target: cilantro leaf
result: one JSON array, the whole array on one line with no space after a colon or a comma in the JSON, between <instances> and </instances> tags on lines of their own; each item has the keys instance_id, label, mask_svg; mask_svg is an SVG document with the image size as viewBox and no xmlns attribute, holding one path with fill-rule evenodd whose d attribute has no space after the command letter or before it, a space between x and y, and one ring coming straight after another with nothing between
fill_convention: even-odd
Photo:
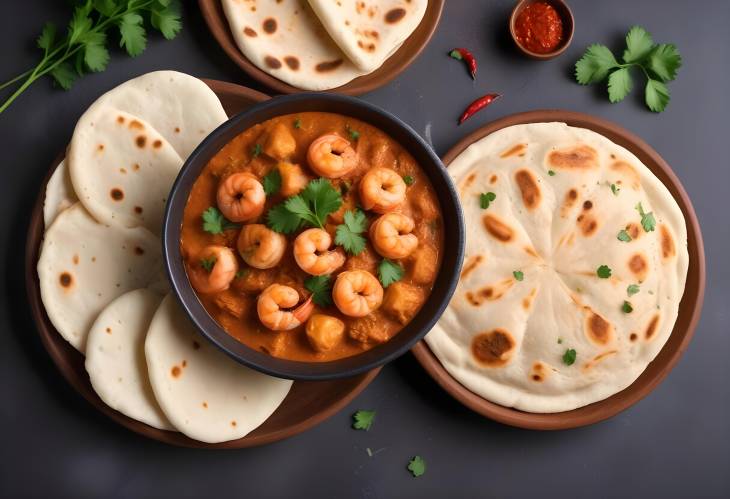
<instances>
[{"instance_id":1,"label":"cilantro leaf","mask_svg":"<svg viewBox=\"0 0 730 499\"><path fill-rule=\"evenodd\" d=\"M562 357L563 363L569 366L574 364L576 360L577 354L576 350L574 349L567 349L563 355Z\"/></svg>"},{"instance_id":2,"label":"cilantro leaf","mask_svg":"<svg viewBox=\"0 0 730 499\"><path fill-rule=\"evenodd\" d=\"M250 270L248 269L240 269L236 272L235 277L237 279L239 279L246 276L250 273Z\"/></svg>"},{"instance_id":3,"label":"cilantro leaf","mask_svg":"<svg viewBox=\"0 0 730 499\"><path fill-rule=\"evenodd\" d=\"M294 128L296 129L300 129L302 124L301 120L300 118L296 118L294 122Z\"/></svg>"},{"instance_id":4,"label":"cilantro leaf","mask_svg":"<svg viewBox=\"0 0 730 499\"><path fill-rule=\"evenodd\" d=\"M74 69L68 62L64 62L53 69L50 73L58 85L65 90L69 90L77 78L77 73Z\"/></svg>"},{"instance_id":5,"label":"cilantro leaf","mask_svg":"<svg viewBox=\"0 0 730 499\"><path fill-rule=\"evenodd\" d=\"M92 29L93 23L92 19L88 17L89 11L84 7L77 7L74 11L72 19L69 24L68 29L68 44L71 46L80 43L81 39Z\"/></svg>"},{"instance_id":6,"label":"cilantro leaf","mask_svg":"<svg viewBox=\"0 0 730 499\"><path fill-rule=\"evenodd\" d=\"M682 63L681 57L674 44L660 44L653 49L647 61L647 69L663 82L671 81L675 79L678 70Z\"/></svg>"},{"instance_id":7,"label":"cilantro leaf","mask_svg":"<svg viewBox=\"0 0 730 499\"><path fill-rule=\"evenodd\" d=\"M366 243L366 239L361 234L366 230L367 219L364 212L360 210L353 211L347 210L344 215L344 223L337 226L335 237L335 243L341 246L349 253L353 255L358 255L364 250Z\"/></svg>"},{"instance_id":8,"label":"cilantro leaf","mask_svg":"<svg viewBox=\"0 0 730 499\"><path fill-rule=\"evenodd\" d=\"M252 149L251 152L253 158L255 158L259 156L261 154L262 150L262 146L260 143L256 143Z\"/></svg>"},{"instance_id":9,"label":"cilantro leaf","mask_svg":"<svg viewBox=\"0 0 730 499\"><path fill-rule=\"evenodd\" d=\"M313 226L323 228L327 216L339 209L342 203L342 199L341 195L326 178L319 178L309 182L305 188L299 195L287 200L287 208L294 212L295 210L289 207L288 201L298 197L303 201L303 205L298 202L293 204L299 208L297 212L313 225ZM306 212L302 209L306 206Z\"/></svg>"},{"instance_id":10,"label":"cilantro leaf","mask_svg":"<svg viewBox=\"0 0 730 499\"><path fill-rule=\"evenodd\" d=\"M404 273L403 267L398 263L387 259L383 259L378 266L379 279L383 287L386 288L395 282L400 280Z\"/></svg>"},{"instance_id":11,"label":"cilantro leaf","mask_svg":"<svg viewBox=\"0 0 730 499\"><path fill-rule=\"evenodd\" d=\"M152 9L150 20L152 26L156 29L161 32L165 39L170 40L175 38L182 28L182 24L180 18L179 2L173 1L164 6L160 9Z\"/></svg>"},{"instance_id":12,"label":"cilantro leaf","mask_svg":"<svg viewBox=\"0 0 730 499\"><path fill-rule=\"evenodd\" d=\"M377 411L359 410L352 415L353 421L352 427L356 429L368 431L372 425Z\"/></svg>"},{"instance_id":13,"label":"cilantro leaf","mask_svg":"<svg viewBox=\"0 0 730 499\"><path fill-rule=\"evenodd\" d=\"M485 193L481 193L479 196L479 202L481 209L486 209L489 207L490 203L496 199L496 194L493 192L487 192Z\"/></svg>"},{"instance_id":14,"label":"cilantro leaf","mask_svg":"<svg viewBox=\"0 0 730 499\"><path fill-rule=\"evenodd\" d=\"M128 13L122 16L118 24L121 37L119 46L125 48L128 54L133 57L140 55L146 49L146 34L143 25L143 18L138 13Z\"/></svg>"},{"instance_id":15,"label":"cilantro leaf","mask_svg":"<svg viewBox=\"0 0 730 499\"><path fill-rule=\"evenodd\" d=\"M556 174L557 173L553 170L548 170L548 175L551 176L555 176Z\"/></svg>"},{"instance_id":16,"label":"cilantro leaf","mask_svg":"<svg viewBox=\"0 0 730 499\"><path fill-rule=\"evenodd\" d=\"M402 177L404 182L407 186L412 186L415 181L414 177L410 175L406 175Z\"/></svg>"},{"instance_id":17,"label":"cilantro leaf","mask_svg":"<svg viewBox=\"0 0 730 499\"><path fill-rule=\"evenodd\" d=\"M83 58L84 62L89 69L94 72L99 72L105 70L110 58L109 53L105 45L106 43L106 34L97 32L88 34L85 40L86 43L84 49Z\"/></svg>"},{"instance_id":18,"label":"cilantro leaf","mask_svg":"<svg viewBox=\"0 0 730 499\"><path fill-rule=\"evenodd\" d=\"M351 140L358 140L360 136L360 132L351 128L350 125L347 125L346 128Z\"/></svg>"},{"instance_id":19,"label":"cilantro leaf","mask_svg":"<svg viewBox=\"0 0 730 499\"><path fill-rule=\"evenodd\" d=\"M639 202L635 207L639 213L641 217L641 224L645 232L650 232L655 230L656 222L654 217L653 212L646 213L643 209L643 205Z\"/></svg>"},{"instance_id":20,"label":"cilantro leaf","mask_svg":"<svg viewBox=\"0 0 730 499\"><path fill-rule=\"evenodd\" d=\"M420 456L414 456L409 462L407 469L412 473L413 477L419 477L423 475L426 471L426 463L424 459Z\"/></svg>"},{"instance_id":21,"label":"cilantro leaf","mask_svg":"<svg viewBox=\"0 0 730 499\"><path fill-rule=\"evenodd\" d=\"M632 284L627 287L627 295L630 297L640 292L640 286L636 284Z\"/></svg>"},{"instance_id":22,"label":"cilantro leaf","mask_svg":"<svg viewBox=\"0 0 730 499\"><path fill-rule=\"evenodd\" d=\"M513 275L516 280L519 281L523 281L524 277L524 273L522 271L516 270L517 271L513 271Z\"/></svg>"},{"instance_id":23,"label":"cilantro leaf","mask_svg":"<svg viewBox=\"0 0 730 499\"><path fill-rule=\"evenodd\" d=\"M633 240L627 231L622 229L618 232L617 239L620 241L625 242L629 242Z\"/></svg>"},{"instance_id":24,"label":"cilantro leaf","mask_svg":"<svg viewBox=\"0 0 730 499\"><path fill-rule=\"evenodd\" d=\"M643 27L637 26L633 26L627 34L626 37L626 43L627 47L623 54L623 60L627 63L633 63L642 60L648 56L654 45L652 37Z\"/></svg>"},{"instance_id":25,"label":"cilantro leaf","mask_svg":"<svg viewBox=\"0 0 730 499\"><path fill-rule=\"evenodd\" d=\"M612 273L611 268L606 265L602 265L597 268L597 269L596 273L599 278L601 278L605 279L610 277Z\"/></svg>"},{"instance_id":26,"label":"cilantro leaf","mask_svg":"<svg viewBox=\"0 0 730 499\"><path fill-rule=\"evenodd\" d=\"M331 291L331 279L329 275L322 275L318 276L314 276L310 277L304 281L304 287L312 293L312 298L314 303L322 307L327 307L332 304Z\"/></svg>"},{"instance_id":27,"label":"cilantro leaf","mask_svg":"<svg viewBox=\"0 0 730 499\"><path fill-rule=\"evenodd\" d=\"M585 85L602 81L608 74L610 70L618 66L618 63L613 54L606 46L598 44L594 44L589 46L582 58L575 64L575 76L579 84Z\"/></svg>"},{"instance_id":28,"label":"cilantro leaf","mask_svg":"<svg viewBox=\"0 0 730 499\"><path fill-rule=\"evenodd\" d=\"M262 184L264 189L265 194L268 196L275 194L280 190L282 180L281 175L278 169L274 168L268 173L264 176Z\"/></svg>"},{"instance_id":29,"label":"cilantro leaf","mask_svg":"<svg viewBox=\"0 0 730 499\"><path fill-rule=\"evenodd\" d=\"M654 112L662 112L666 107L670 99L669 90L665 84L657 80L649 79L645 88L645 101L650 110Z\"/></svg>"},{"instance_id":30,"label":"cilantro leaf","mask_svg":"<svg viewBox=\"0 0 730 499\"><path fill-rule=\"evenodd\" d=\"M633 310L633 308L630 302L626 301L624 301L621 308L624 313L631 313Z\"/></svg>"},{"instance_id":31,"label":"cilantro leaf","mask_svg":"<svg viewBox=\"0 0 730 499\"><path fill-rule=\"evenodd\" d=\"M217 260L214 256L207 259L201 259L200 262L201 267L208 273L212 272L212 270Z\"/></svg>"},{"instance_id":32,"label":"cilantro leaf","mask_svg":"<svg viewBox=\"0 0 730 499\"><path fill-rule=\"evenodd\" d=\"M298 230L302 223L302 219L296 214L291 212L286 208L285 203L280 203L269 210L267 214L267 225L276 232L287 234L290 234Z\"/></svg>"},{"instance_id":33,"label":"cilantro leaf","mask_svg":"<svg viewBox=\"0 0 730 499\"><path fill-rule=\"evenodd\" d=\"M614 103L619 102L625 98L630 92L632 88L632 81L629 68L625 67L612 72L609 76L608 81L608 86L609 102Z\"/></svg>"},{"instance_id":34,"label":"cilantro leaf","mask_svg":"<svg viewBox=\"0 0 730 499\"><path fill-rule=\"evenodd\" d=\"M225 231L239 228L240 226L226 219L218 209L214 207L210 207L202 213L203 226L203 230L212 234L220 234Z\"/></svg>"},{"instance_id":35,"label":"cilantro leaf","mask_svg":"<svg viewBox=\"0 0 730 499\"><path fill-rule=\"evenodd\" d=\"M53 45L55 39L56 33L56 29L55 25L49 22L45 24L40 36L37 39L37 46L42 49L43 49L46 54L50 50Z\"/></svg>"},{"instance_id":36,"label":"cilantro leaf","mask_svg":"<svg viewBox=\"0 0 730 499\"><path fill-rule=\"evenodd\" d=\"M610 186L612 193L616 196L617 196L621 189L617 187L617 185L613 183L611 183Z\"/></svg>"}]
</instances>

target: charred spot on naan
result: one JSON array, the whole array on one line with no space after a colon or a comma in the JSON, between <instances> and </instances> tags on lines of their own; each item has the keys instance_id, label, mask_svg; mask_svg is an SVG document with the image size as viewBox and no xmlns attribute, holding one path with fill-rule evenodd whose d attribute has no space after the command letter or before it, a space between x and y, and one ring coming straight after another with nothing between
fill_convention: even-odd
<instances>
[{"instance_id":1,"label":"charred spot on naan","mask_svg":"<svg viewBox=\"0 0 730 499\"><path fill-rule=\"evenodd\" d=\"M660 319L660 315L656 314L650 321L647 326L644 333L644 337L646 341L652 340L658 329Z\"/></svg>"},{"instance_id":2,"label":"charred spot on naan","mask_svg":"<svg viewBox=\"0 0 730 499\"><path fill-rule=\"evenodd\" d=\"M131 130L144 130L144 124L139 121L135 119L132 119L127 127ZM118 118L117 122L123 125L124 121L119 121L119 119ZM118 117L123 119L123 117Z\"/></svg>"},{"instance_id":3,"label":"charred spot on naan","mask_svg":"<svg viewBox=\"0 0 730 499\"><path fill-rule=\"evenodd\" d=\"M522 303L523 308L528 311L531 306L532 302L537 293L537 288L533 288L529 294L523 298Z\"/></svg>"},{"instance_id":4,"label":"charred spot on naan","mask_svg":"<svg viewBox=\"0 0 730 499\"><path fill-rule=\"evenodd\" d=\"M585 363L583 365L581 369L585 372L589 371L599 363L609 357L619 352L616 350L611 350L609 351L603 352L595 356L591 359Z\"/></svg>"},{"instance_id":5,"label":"charred spot on naan","mask_svg":"<svg viewBox=\"0 0 730 499\"><path fill-rule=\"evenodd\" d=\"M501 367L505 365L510 361L516 347L516 342L510 333L504 329L498 328L488 332L478 334L472 339L471 348L472 355L476 362L487 367Z\"/></svg>"},{"instance_id":6,"label":"charred spot on naan","mask_svg":"<svg viewBox=\"0 0 730 499\"><path fill-rule=\"evenodd\" d=\"M252 28L248 26L246 26L243 30L243 32L245 35L253 38L258 36L258 33Z\"/></svg>"},{"instance_id":7,"label":"charred spot on naan","mask_svg":"<svg viewBox=\"0 0 730 499\"><path fill-rule=\"evenodd\" d=\"M505 150L500 154L500 158L507 158L513 156L525 157L524 156L527 148L527 144L523 143L519 143Z\"/></svg>"},{"instance_id":8,"label":"charred spot on naan","mask_svg":"<svg viewBox=\"0 0 730 499\"><path fill-rule=\"evenodd\" d=\"M486 286L476 291L467 291L465 294L467 300L474 306L479 306L486 301L495 301L501 299L504 295L514 284L515 280L511 278L505 279L495 284Z\"/></svg>"},{"instance_id":9,"label":"charred spot on naan","mask_svg":"<svg viewBox=\"0 0 730 499\"><path fill-rule=\"evenodd\" d=\"M626 180L632 189L638 191L641 187L641 183L639 174L633 166L623 161L616 161L609 166L611 170L622 176L621 180ZM617 183L624 184L620 179Z\"/></svg>"},{"instance_id":10,"label":"charred spot on naan","mask_svg":"<svg viewBox=\"0 0 730 499\"><path fill-rule=\"evenodd\" d=\"M394 24L399 22L405 17L406 13L406 9L400 8L394 8L390 10L385 14L384 19L386 23L390 24Z\"/></svg>"},{"instance_id":11,"label":"charred spot on naan","mask_svg":"<svg viewBox=\"0 0 730 499\"><path fill-rule=\"evenodd\" d=\"M633 240L637 239L641 236L643 231L642 232L641 228L638 223L631 222L626 225L625 229L629 235L632 239Z\"/></svg>"},{"instance_id":12,"label":"charred spot on naan","mask_svg":"<svg viewBox=\"0 0 730 499\"><path fill-rule=\"evenodd\" d=\"M582 170L586 170L598 168L598 152L593 148L587 145L582 144L573 147L554 150L549 153L547 158L547 162L550 167L556 169Z\"/></svg>"},{"instance_id":13,"label":"charred spot on naan","mask_svg":"<svg viewBox=\"0 0 730 499\"><path fill-rule=\"evenodd\" d=\"M628 263L628 267L630 271L636 278L640 282L644 281L648 273L649 269L649 264L646 257L641 253L636 253L629 258Z\"/></svg>"},{"instance_id":14,"label":"charred spot on naan","mask_svg":"<svg viewBox=\"0 0 730 499\"><path fill-rule=\"evenodd\" d=\"M533 210L540 204L541 198L541 192L537 181L532 172L526 169L521 169L515 172L515 181L520 191L522 198L524 204L528 210Z\"/></svg>"},{"instance_id":15,"label":"charred spot on naan","mask_svg":"<svg viewBox=\"0 0 730 499\"><path fill-rule=\"evenodd\" d=\"M59 276L59 283L62 288L67 291L71 289L74 285L74 279L72 274L67 271L63 271Z\"/></svg>"},{"instance_id":16,"label":"charred spot on naan","mask_svg":"<svg viewBox=\"0 0 730 499\"><path fill-rule=\"evenodd\" d=\"M315 70L320 73L323 73L333 71L340 67L344 62L343 58L330 61L326 61L319 63L315 66Z\"/></svg>"},{"instance_id":17,"label":"charred spot on naan","mask_svg":"<svg viewBox=\"0 0 730 499\"><path fill-rule=\"evenodd\" d=\"M589 307L585 306L584 309L586 313L585 328L585 333L588 339L594 343L601 345L606 345L612 340L613 334L613 326L604 318Z\"/></svg>"},{"instance_id":18,"label":"charred spot on naan","mask_svg":"<svg viewBox=\"0 0 730 499\"><path fill-rule=\"evenodd\" d=\"M299 70L300 66L300 62L298 58L294 56L285 56L284 60L286 64L291 70L295 71Z\"/></svg>"},{"instance_id":19,"label":"charred spot on naan","mask_svg":"<svg viewBox=\"0 0 730 499\"><path fill-rule=\"evenodd\" d=\"M111 199L118 202L123 200L124 198L124 193L122 189L120 188L115 188L117 187L110 189L110 195Z\"/></svg>"},{"instance_id":20,"label":"charred spot on naan","mask_svg":"<svg viewBox=\"0 0 730 499\"><path fill-rule=\"evenodd\" d=\"M136 137L135 141L136 145L140 148L144 148L146 144L146 141L147 139L145 135L140 135Z\"/></svg>"},{"instance_id":21,"label":"charred spot on naan","mask_svg":"<svg viewBox=\"0 0 730 499\"><path fill-rule=\"evenodd\" d=\"M463 268L461 275L461 279L465 279L468 275L480 265L485 258L481 255L476 255L469 258Z\"/></svg>"},{"instance_id":22,"label":"charred spot on naan","mask_svg":"<svg viewBox=\"0 0 730 499\"><path fill-rule=\"evenodd\" d=\"M273 18L269 18L265 19L262 24L262 28L265 33L269 34L273 34L276 32L277 28L277 21Z\"/></svg>"},{"instance_id":23,"label":"charred spot on naan","mask_svg":"<svg viewBox=\"0 0 730 499\"><path fill-rule=\"evenodd\" d=\"M598 228L598 221L592 214L584 212L577 216L576 221L581 233L585 237L589 237L593 235L597 232Z\"/></svg>"},{"instance_id":24,"label":"charred spot on naan","mask_svg":"<svg viewBox=\"0 0 730 499\"><path fill-rule=\"evenodd\" d=\"M546 379L549 372L545 365L541 362L537 360L532 366L530 377L531 380L535 382L542 382Z\"/></svg>"},{"instance_id":25,"label":"charred spot on naan","mask_svg":"<svg viewBox=\"0 0 730 499\"><path fill-rule=\"evenodd\" d=\"M493 185L494 184L497 182L498 178L496 174L494 174L490 177L489 182L489 183Z\"/></svg>"},{"instance_id":26,"label":"charred spot on naan","mask_svg":"<svg viewBox=\"0 0 730 499\"><path fill-rule=\"evenodd\" d=\"M277 58L273 56L269 55L267 55L264 59L264 64L271 69L278 69L282 67L282 65L281 61Z\"/></svg>"},{"instance_id":27,"label":"charred spot on naan","mask_svg":"<svg viewBox=\"0 0 730 499\"><path fill-rule=\"evenodd\" d=\"M483 218L483 224L489 234L496 239L502 242L507 243L514 239L514 230L506 223L493 214L486 214Z\"/></svg>"},{"instance_id":28,"label":"charred spot on naan","mask_svg":"<svg viewBox=\"0 0 730 499\"><path fill-rule=\"evenodd\" d=\"M659 228L659 232L662 255L662 259L665 260L669 259L676 255L676 250L673 237L666 225L660 223Z\"/></svg>"},{"instance_id":29,"label":"charred spot on naan","mask_svg":"<svg viewBox=\"0 0 730 499\"><path fill-rule=\"evenodd\" d=\"M577 188L571 188L566 192L561 208L561 217L566 218L571 210L575 206L578 201L579 196Z\"/></svg>"}]
</instances>

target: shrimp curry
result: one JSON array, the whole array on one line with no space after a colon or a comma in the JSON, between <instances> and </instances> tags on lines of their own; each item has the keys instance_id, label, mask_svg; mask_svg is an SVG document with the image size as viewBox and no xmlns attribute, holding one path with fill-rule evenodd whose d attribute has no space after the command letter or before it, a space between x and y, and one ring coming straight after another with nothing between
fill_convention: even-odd
<instances>
[{"instance_id":1,"label":"shrimp curry","mask_svg":"<svg viewBox=\"0 0 730 499\"><path fill-rule=\"evenodd\" d=\"M389 340L411 321L430 294L439 269L442 246L442 219L436 193L426 175L408 152L381 130L358 120L336 114L311 112L277 117L246 130L222 148L205 167L193 187L184 212L181 241L182 254L190 281L206 311L232 336L252 348L284 359L321 362L352 356Z\"/></svg>"}]
</instances>

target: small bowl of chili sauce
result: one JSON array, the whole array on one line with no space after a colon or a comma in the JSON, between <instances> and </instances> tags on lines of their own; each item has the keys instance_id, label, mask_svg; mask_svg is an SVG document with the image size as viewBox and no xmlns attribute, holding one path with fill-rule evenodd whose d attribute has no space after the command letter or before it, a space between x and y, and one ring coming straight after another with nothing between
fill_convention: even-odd
<instances>
[{"instance_id":1,"label":"small bowl of chili sauce","mask_svg":"<svg viewBox=\"0 0 730 499\"><path fill-rule=\"evenodd\" d=\"M523 53L532 58L542 60L551 59L561 54L569 45L572 40L574 29L574 20L571 10L563 0L520 0L513 9L510 19L510 33L517 46Z\"/></svg>"}]
</instances>

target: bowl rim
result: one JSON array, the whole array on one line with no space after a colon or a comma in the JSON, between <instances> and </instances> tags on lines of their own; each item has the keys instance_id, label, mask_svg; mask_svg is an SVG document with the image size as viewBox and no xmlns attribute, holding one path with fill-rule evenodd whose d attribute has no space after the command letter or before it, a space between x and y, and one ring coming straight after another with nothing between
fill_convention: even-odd
<instances>
[{"instance_id":1,"label":"bowl rim","mask_svg":"<svg viewBox=\"0 0 730 499\"><path fill-rule=\"evenodd\" d=\"M677 363L690 343L700 318L704 299L706 275L706 267L703 238L695 210L685 189L669 165L650 145L633 133L610 121L584 113L553 109L542 109L508 115L493 121L462 138L444 156L444 162L447 166L472 143L494 132L512 125L542 122L563 122L571 126L586 128L601 134L632 152L661 180L676 200L685 218L687 229L687 241L690 259L685 289L680 303L678 316L669 338L658 354L635 381L623 390L605 399L568 411L553 413L531 413L494 403L476 394L457 381L445 368L422 339L411 351L424 369L447 393L467 407L485 417L507 425L534 430L561 430L590 425L607 419L627 409L645 397L661 383ZM679 325L688 307L692 308L683 321L684 327Z\"/></svg>"},{"instance_id":2,"label":"bowl rim","mask_svg":"<svg viewBox=\"0 0 730 499\"><path fill-rule=\"evenodd\" d=\"M519 50L524 54L531 58L538 60L548 60L559 56L569 47L572 42L575 30L575 19L571 8L565 0L519 0L515 5L511 12L509 19L509 31L512 39ZM540 53L529 50L518 41L515 29L516 18L527 5L537 2L544 2L549 4L554 7L559 6L556 10L565 24L569 24L568 37L564 38L557 48L552 51L545 53Z\"/></svg>"},{"instance_id":3,"label":"bowl rim","mask_svg":"<svg viewBox=\"0 0 730 499\"><path fill-rule=\"evenodd\" d=\"M162 237L162 250L165 269L173 293L186 314L205 338L236 361L268 375L295 380L327 380L354 376L384 365L407 352L432 328L449 302L458 282L458 271L464 258L465 230L461 208L456 190L441 160L426 141L407 124L394 115L372 104L350 96L327 93L308 92L276 97L258 104L230 118L207 136L186 160L170 192L165 210ZM323 110L326 106L347 109L342 111L329 108L325 111L346 115L355 112L364 114L352 117L377 127L402 144L402 139L410 141L410 146L404 146L414 157L429 178L437 194L443 218L449 213L449 224L444 224L446 241L439 271L432 291L419 312L401 331L388 341L356 355L328 362L306 362L281 359L253 349L229 335L207 312L190 285L183 263L180 247L182 216L192 185L210 159L234 137L255 125L273 117L300 112ZM447 259L452 262L450 271ZM383 126L393 127L386 131Z\"/></svg>"}]
</instances>

